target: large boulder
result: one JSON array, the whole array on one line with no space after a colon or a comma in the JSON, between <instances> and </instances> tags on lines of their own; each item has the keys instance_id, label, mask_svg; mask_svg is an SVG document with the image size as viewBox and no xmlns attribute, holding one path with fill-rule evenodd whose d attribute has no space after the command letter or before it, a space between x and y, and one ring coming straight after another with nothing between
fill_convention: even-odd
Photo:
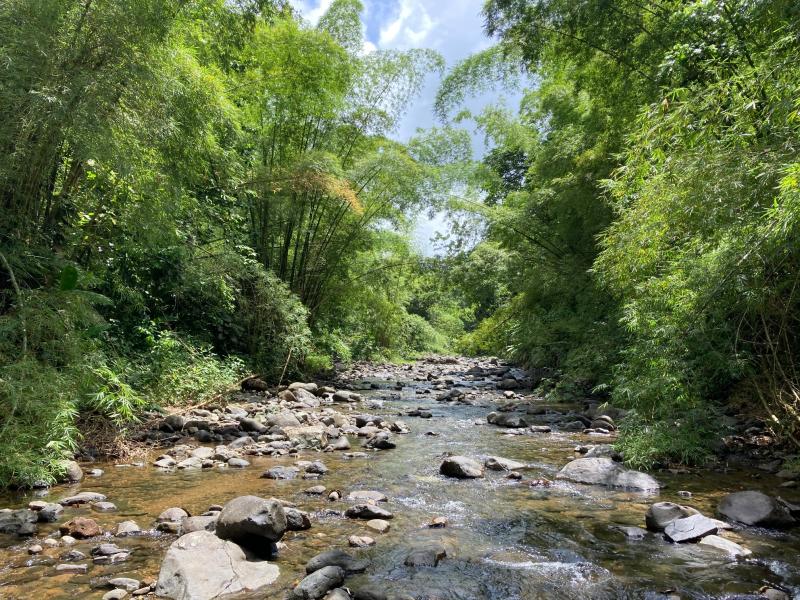
<instances>
[{"instance_id":1,"label":"large boulder","mask_svg":"<svg viewBox=\"0 0 800 600\"><path fill-rule=\"evenodd\" d=\"M232 542L221 539L208 531L195 531L181 537L172 544L168 550L161 566L155 595L176 600L210 600L221 596L254 591L274 583L278 579L279 569L275 564L264 561L249 560L242 548Z\"/></svg>"},{"instance_id":2,"label":"large boulder","mask_svg":"<svg viewBox=\"0 0 800 600\"><path fill-rule=\"evenodd\" d=\"M624 468L622 465L609 458L599 457L595 458L579 458L570 462L558 473L557 478L580 483L628 489L642 491L656 491L660 489L660 484L651 476L641 472Z\"/></svg>"},{"instance_id":3,"label":"large boulder","mask_svg":"<svg viewBox=\"0 0 800 600\"><path fill-rule=\"evenodd\" d=\"M36 533L38 517L37 513L28 509L20 509L16 510L4 509L0 511L0 533L22 536L30 536Z\"/></svg>"},{"instance_id":4,"label":"large boulder","mask_svg":"<svg viewBox=\"0 0 800 600\"><path fill-rule=\"evenodd\" d=\"M216 534L222 539L235 542L261 554L270 554L273 550L273 544L281 539L287 528L287 519L282 505L277 500L269 500L255 496L240 496L226 503L219 515L216 526Z\"/></svg>"},{"instance_id":5,"label":"large boulder","mask_svg":"<svg viewBox=\"0 0 800 600\"><path fill-rule=\"evenodd\" d=\"M463 456L453 456L445 458L440 467L440 473L448 477L461 478L480 478L484 476L484 472L481 464L474 460Z\"/></svg>"},{"instance_id":6,"label":"large boulder","mask_svg":"<svg viewBox=\"0 0 800 600\"><path fill-rule=\"evenodd\" d=\"M657 502L650 506L645 515L645 521L647 529L654 531L663 531L671 523L679 519L685 518L698 513L694 509L671 502Z\"/></svg>"},{"instance_id":7,"label":"large boulder","mask_svg":"<svg viewBox=\"0 0 800 600\"><path fill-rule=\"evenodd\" d=\"M776 528L786 528L798 524L786 506L778 500L758 491L743 491L727 495L721 501L718 507L719 514L727 519L749 525Z\"/></svg>"}]
</instances>

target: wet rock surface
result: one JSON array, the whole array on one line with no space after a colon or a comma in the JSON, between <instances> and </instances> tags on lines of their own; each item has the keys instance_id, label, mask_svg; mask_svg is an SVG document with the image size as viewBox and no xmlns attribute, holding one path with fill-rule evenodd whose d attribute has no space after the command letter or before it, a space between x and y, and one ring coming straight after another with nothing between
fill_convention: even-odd
<instances>
[{"instance_id":1,"label":"wet rock surface","mask_svg":"<svg viewBox=\"0 0 800 600\"><path fill-rule=\"evenodd\" d=\"M139 440L154 447L149 455L118 464L81 464L81 480L34 493L6 494L0 506L25 512L32 534L0 533L0 597L60 600L88 597L146 597L268 599L296 598L430 600L665 598L664 590L682 598L787 597L800 594L800 569L792 557L799 555L797 508L796 471L778 464L763 470L634 472L624 466L613 444L622 414L591 397L558 402L530 389L549 374L525 371L499 360L435 357L407 365L357 364L331 381L295 382L281 389L254 378L225 400L172 415L156 415ZM759 496L724 496L744 490L766 492L766 500ZM733 530L713 516L733 522Z\"/></svg>"}]
</instances>

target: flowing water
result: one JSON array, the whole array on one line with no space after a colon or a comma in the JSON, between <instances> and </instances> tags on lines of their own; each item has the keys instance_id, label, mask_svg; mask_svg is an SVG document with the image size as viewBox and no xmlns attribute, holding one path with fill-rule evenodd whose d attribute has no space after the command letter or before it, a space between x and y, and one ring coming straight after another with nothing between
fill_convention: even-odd
<instances>
[{"instance_id":1,"label":"flowing water","mask_svg":"<svg viewBox=\"0 0 800 600\"><path fill-rule=\"evenodd\" d=\"M673 545L653 533L640 540L628 539L618 526L643 526L646 507L657 499L687 503L710 515L723 494L742 489L759 489L774 493L779 480L751 472L656 475L666 487L658 496L557 482L549 487L532 487L507 479L504 473L488 471L484 479L462 481L442 477L437 471L445 452L479 458L494 455L529 463L525 477L553 479L559 468L574 457L575 443L594 443L605 440L578 434L508 435L508 431L486 424L485 415L500 396L487 386L483 406L437 404L433 394L418 393L429 384L405 380L402 391L395 391L393 381L380 381L381 389L364 392L366 406L353 406L352 411L395 416L411 408L428 407L434 419L404 418L412 433L394 436L398 448L348 460L341 453L300 455L323 460L330 470L320 481L296 480L276 481L259 478L265 467L292 464L297 458L251 458L252 466L243 470L219 469L200 471L160 472L150 467L99 465L106 473L73 486L54 488L41 497L51 501L79 491L100 491L119 507L116 513L94 513L89 509L66 509L66 516L90 515L107 531L123 520L134 520L146 529L163 509L178 505L195 514L244 494L283 498L312 514L311 530L287 533L278 560L282 576L271 589L253 594L249 598L282 598L304 573L303 564L314 555L329 548L347 548L348 535L368 535L378 540L375 547L352 551L373 561L366 573L348 578L347 587L372 586L391 594L419 600L660 598L672 592L683 598L714 598L754 592L764 584L779 585L800 599L800 537L795 533L742 528L728 536L754 551L751 558L737 561L714 549L695 544ZM72 599L102 597L102 583L111 576L128 576L144 581L156 579L163 554L175 536L155 535L109 540L134 551L129 561L113 566L90 565L87 575L57 575L54 566L67 548L55 548L33 558L26 554L27 541L0 538L0 598ZM390 498L386 507L396 515L387 534L371 533L362 523L339 516L349 504L303 494L303 489L321 483L331 490L379 490ZM406 567L403 562L410 550L432 540L444 545L449 555L436 567ZM0 495L0 507L24 507L34 495ZM434 516L446 516L450 522L443 530L426 527ZM87 554L96 541L79 542L73 547ZM58 530L55 524L41 527L39 537ZM678 489L692 492L691 501L677 497ZM797 501L797 493L790 489L785 499Z\"/></svg>"}]
</instances>

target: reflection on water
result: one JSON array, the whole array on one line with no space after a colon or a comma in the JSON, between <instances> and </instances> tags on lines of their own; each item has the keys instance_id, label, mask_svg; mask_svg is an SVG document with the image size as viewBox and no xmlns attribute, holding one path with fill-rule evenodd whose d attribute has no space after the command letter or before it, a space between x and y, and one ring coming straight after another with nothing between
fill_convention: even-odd
<instances>
[{"instance_id":1,"label":"reflection on water","mask_svg":"<svg viewBox=\"0 0 800 600\"><path fill-rule=\"evenodd\" d=\"M109 531L120 521L133 519L147 529L163 509L180 505L195 515L242 494L281 497L312 513L313 529L287 534L278 562L282 572L277 586L250 598L281 598L304 573L304 563L315 554L330 547L346 548L349 535L370 535L378 539L375 547L357 551L373 561L366 574L347 579L350 587L376 582L385 591L417 599L466 600L581 598L663 598L666 591L675 590L683 597L705 598L753 592L766 583L786 585L800 599L800 539L797 534L747 530L734 533L734 539L753 550L753 559L735 562L711 548L695 545L672 545L649 533L642 539L628 539L618 526L643 526L643 515L653 496L557 482L550 488L530 488L490 471L484 480L455 481L437 475L441 456L447 452L478 457L499 455L532 464L525 477L550 479L571 457L576 442L596 441L576 435L505 436L503 430L485 424L486 407L442 406L410 385L401 392L367 391L365 401L385 397L385 401L368 409L372 414L393 415L416 406L430 408L436 417L427 420L407 418L413 433L397 437L398 449L350 460L339 454L318 455L331 470L319 481L259 479L261 472L270 466L292 464L295 459L253 458L250 469L167 473L145 468L99 465L106 474L78 485L53 489L41 499L54 500L78 491L99 491L120 509L114 513L94 513L89 509L67 509L65 518L88 514ZM112 566L91 565L86 575L55 575L54 566L67 548L50 549L38 557L28 557L24 541L0 538L0 598L70 599L102 596L102 590L88 591L111 576L127 576L146 581L156 578L162 556L175 537L156 535L115 540L119 545L134 550L130 561ZM749 473L708 475L658 475L667 486L658 499L687 503L675 494L679 489L692 491L691 505L710 515L722 494L747 487L771 490L772 480L752 480ZM383 491L389 498L388 508L395 514L389 533L371 533L364 524L338 516L349 504L303 494L303 490L318 483L339 490L368 489ZM410 547L431 541L443 543L449 554L436 568L409 568L403 564ZM1 495L1 507L24 507L33 495ZM425 525L435 516L447 516L449 523L446 529L430 529ZM73 548L88 554L95 542L79 542ZM41 538L57 530L57 524L41 526ZM364 413L364 405L351 410Z\"/></svg>"}]
</instances>

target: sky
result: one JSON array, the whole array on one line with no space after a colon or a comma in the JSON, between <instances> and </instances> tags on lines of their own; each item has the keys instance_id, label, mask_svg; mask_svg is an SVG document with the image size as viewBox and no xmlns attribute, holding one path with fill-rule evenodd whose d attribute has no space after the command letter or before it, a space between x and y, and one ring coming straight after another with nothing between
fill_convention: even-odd
<instances>
[{"instance_id":1,"label":"sky","mask_svg":"<svg viewBox=\"0 0 800 600\"><path fill-rule=\"evenodd\" d=\"M437 51L445 58L448 69L461 60L490 46L492 42L483 34L481 9L485 0L361 0L365 8L362 19L365 25L365 52L377 49L392 49L429 48ZM428 128L439 124L434 116L433 105L439 81L439 75L430 75L426 81L419 98L409 109L392 137L405 142L420 128ZM424 217L419 219L414 234L415 242L423 253L432 254L434 249L429 238L447 228L443 214L431 219ZM328 8L333 0L292 0L292 4L310 23L315 24ZM497 98L499 93L474 98L465 103L465 107L475 112ZM475 135L473 146L478 157L483 151L482 140Z\"/></svg>"}]
</instances>

